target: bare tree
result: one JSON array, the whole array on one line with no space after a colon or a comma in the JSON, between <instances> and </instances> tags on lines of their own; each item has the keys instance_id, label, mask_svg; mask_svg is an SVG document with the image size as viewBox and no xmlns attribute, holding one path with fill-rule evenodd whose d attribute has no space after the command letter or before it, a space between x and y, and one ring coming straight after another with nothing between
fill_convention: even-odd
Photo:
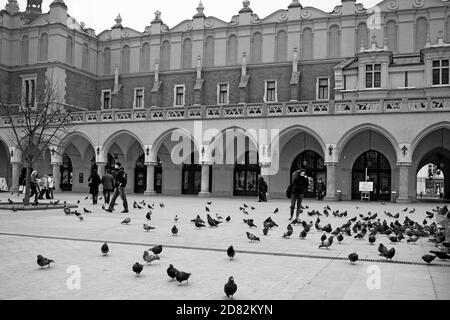
<instances>
[{"instance_id":1,"label":"bare tree","mask_svg":"<svg viewBox=\"0 0 450 320\"><path fill-rule=\"evenodd\" d=\"M57 92L57 86L51 81L46 80L44 87L36 90L36 94L32 97L31 101L24 99L17 105L7 105L0 103L0 107L5 111L11 127L11 131L10 140L20 151L22 155L22 164L26 169L26 181L24 205L28 206L30 204L31 168L35 166L40 159L43 153L51 147L53 152L57 152L61 149L62 139L73 127L71 123L71 112L61 104Z\"/></svg>"}]
</instances>

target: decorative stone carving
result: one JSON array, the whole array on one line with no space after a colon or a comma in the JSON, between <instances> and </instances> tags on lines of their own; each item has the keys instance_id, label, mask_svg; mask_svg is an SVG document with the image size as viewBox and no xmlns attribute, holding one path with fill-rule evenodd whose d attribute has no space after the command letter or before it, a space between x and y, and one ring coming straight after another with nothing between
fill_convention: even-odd
<instances>
[{"instance_id":1,"label":"decorative stone carving","mask_svg":"<svg viewBox=\"0 0 450 320\"><path fill-rule=\"evenodd\" d=\"M359 3L360 4L356 4L356 13L364 13L368 10L365 9L363 4Z\"/></svg>"},{"instance_id":2,"label":"decorative stone carving","mask_svg":"<svg viewBox=\"0 0 450 320\"><path fill-rule=\"evenodd\" d=\"M251 21L253 24L257 24L261 23L261 21L258 15L256 14L252 14L251 17Z\"/></svg>"},{"instance_id":3,"label":"decorative stone carving","mask_svg":"<svg viewBox=\"0 0 450 320\"><path fill-rule=\"evenodd\" d=\"M280 21L284 21L288 20L288 14L285 10L285 12L280 13L279 18Z\"/></svg>"},{"instance_id":4,"label":"decorative stone carving","mask_svg":"<svg viewBox=\"0 0 450 320\"><path fill-rule=\"evenodd\" d=\"M154 14L155 16L154 21L161 21L161 12L157 10L157 12L156 10Z\"/></svg>"},{"instance_id":5,"label":"decorative stone carving","mask_svg":"<svg viewBox=\"0 0 450 320\"><path fill-rule=\"evenodd\" d=\"M184 26L184 28L188 31L192 30L193 27L192 22L187 22Z\"/></svg>"},{"instance_id":6,"label":"decorative stone carving","mask_svg":"<svg viewBox=\"0 0 450 320\"><path fill-rule=\"evenodd\" d=\"M302 9L301 18L304 19L310 19L311 17L311 12L309 10L305 9L303 11Z\"/></svg>"},{"instance_id":7,"label":"decorative stone carving","mask_svg":"<svg viewBox=\"0 0 450 320\"><path fill-rule=\"evenodd\" d=\"M161 32L165 33L169 31L169 29L167 25L166 24L162 24L161 27Z\"/></svg>"},{"instance_id":8,"label":"decorative stone carving","mask_svg":"<svg viewBox=\"0 0 450 320\"><path fill-rule=\"evenodd\" d=\"M128 38L129 36L129 35L128 31L124 30L123 30L121 34L121 38Z\"/></svg>"},{"instance_id":9,"label":"decorative stone carving","mask_svg":"<svg viewBox=\"0 0 450 320\"><path fill-rule=\"evenodd\" d=\"M117 64L115 64L115 70L114 83L114 87L113 94L116 96L122 87L121 83L120 85L119 82L119 69Z\"/></svg>"},{"instance_id":10,"label":"decorative stone carving","mask_svg":"<svg viewBox=\"0 0 450 320\"><path fill-rule=\"evenodd\" d=\"M420 8L424 6L424 0L414 0L413 5L414 8Z\"/></svg>"},{"instance_id":11,"label":"decorative stone carving","mask_svg":"<svg viewBox=\"0 0 450 320\"><path fill-rule=\"evenodd\" d=\"M121 29L123 28L122 23L122 19L120 13L119 13L115 20L116 24L110 29L116 29L120 28Z\"/></svg>"},{"instance_id":12,"label":"decorative stone carving","mask_svg":"<svg viewBox=\"0 0 450 320\"><path fill-rule=\"evenodd\" d=\"M233 16L231 21L230 24L231 25L237 25L239 22L239 16L235 15L236 16Z\"/></svg>"},{"instance_id":13,"label":"decorative stone carving","mask_svg":"<svg viewBox=\"0 0 450 320\"><path fill-rule=\"evenodd\" d=\"M206 19L204 24L205 28L212 28L214 27L214 23L212 19Z\"/></svg>"},{"instance_id":14,"label":"decorative stone carving","mask_svg":"<svg viewBox=\"0 0 450 320\"><path fill-rule=\"evenodd\" d=\"M399 7L398 0L392 0L391 2L390 0L387 6L389 10L393 11L398 9Z\"/></svg>"},{"instance_id":15,"label":"decorative stone carving","mask_svg":"<svg viewBox=\"0 0 450 320\"><path fill-rule=\"evenodd\" d=\"M112 38L112 34L109 30L105 35L105 39L107 40L111 40Z\"/></svg>"},{"instance_id":16,"label":"decorative stone carving","mask_svg":"<svg viewBox=\"0 0 450 320\"><path fill-rule=\"evenodd\" d=\"M5 7L5 8L9 13L10 15L14 15L16 13L20 11L19 5L17 1L18 0L8 0L8 2Z\"/></svg>"},{"instance_id":17,"label":"decorative stone carving","mask_svg":"<svg viewBox=\"0 0 450 320\"><path fill-rule=\"evenodd\" d=\"M342 6L336 6L333 11L332 14L337 15L341 15L342 13Z\"/></svg>"}]
</instances>

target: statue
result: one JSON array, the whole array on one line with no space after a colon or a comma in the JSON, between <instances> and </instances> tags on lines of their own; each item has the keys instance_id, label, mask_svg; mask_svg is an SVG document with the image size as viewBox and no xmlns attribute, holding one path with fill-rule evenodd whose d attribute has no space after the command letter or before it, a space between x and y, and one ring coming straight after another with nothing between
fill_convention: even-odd
<instances>
[{"instance_id":1,"label":"statue","mask_svg":"<svg viewBox=\"0 0 450 320\"><path fill-rule=\"evenodd\" d=\"M247 54L245 50L243 51L242 66L242 76L246 76L247 60Z\"/></svg>"},{"instance_id":2,"label":"statue","mask_svg":"<svg viewBox=\"0 0 450 320\"><path fill-rule=\"evenodd\" d=\"M293 57L293 72L296 73L298 72L298 62L299 58L298 57L298 53L296 48L294 48Z\"/></svg>"},{"instance_id":3,"label":"statue","mask_svg":"<svg viewBox=\"0 0 450 320\"><path fill-rule=\"evenodd\" d=\"M157 10L154 14L155 14L155 20L161 20L161 12Z\"/></svg>"},{"instance_id":4,"label":"statue","mask_svg":"<svg viewBox=\"0 0 450 320\"><path fill-rule=\"evenodd\" d=\"M202 60L200 54L197 59L197 79L201 79L202 64Z\"/></svg>"},{"instance_id":5,"label":"statue","mask_svg":"<svg viewBox=\"0 0 450 320\"><path fill-rule=\"evenodd\" d=\"M250 1L249 0L245 0L241 3L243 3L244 8L249 8L250 4Z\"/></svg>"},{"instance_id":6,"label":"statue","mask_svg":"<svg viewBox=\"0 0 450 320\"><path fill-rule=\"evenodd\" d=\"M154 81L156 84L159 80L159 59L156 59L155 62L155 77Z\"/></svg>"},{"instance_id":7,"label":"statue","mask_svg":"<svg viewBox=\"0 0 450 320\"><path fill-rule=\"evenodd\" d=\"M20 11L18 2L16 1L18 0L8 0L8 2L5 7L6 10L12 15Z\"/></svg>"}]
</instances>

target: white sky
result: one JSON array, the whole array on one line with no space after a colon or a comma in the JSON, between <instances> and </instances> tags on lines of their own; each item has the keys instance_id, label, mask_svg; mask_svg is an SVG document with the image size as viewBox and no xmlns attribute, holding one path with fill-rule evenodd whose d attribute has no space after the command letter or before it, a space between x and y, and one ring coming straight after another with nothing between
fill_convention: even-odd
<instances>
[{"instance_id":1,"label":"white sky","mask_svg":"<svg viewBox=\"0 0 450 320\"><path fill-rule=\"evenodd\" d=\"M122 24L126 27L129 27L141 32L149 25L154 18L154 12L157 10L161 11L163 22L171 28L184 20L192 18L196 12L196 8L200 0L82 0L64 0L69 10L69 14L79 22L84 22L87 28L93 28L98 35L103 31L111 28L115 23L115 19L120 12L123 20ZM206 16L213 16L227 22L231 21L232 16L237 14L242 7L242 0L202 0L205 8L204 12ZM261 19L280 9L286 9L293 0L250 0L250 7ZM341 4L341 0L299 0L303 7L312 6L327 12L331 12L336 6ZM370 8L383 0L359 0L358 3L363 3L366 8ZM44 0L42 9L44 13L49 11L49 6L53 0ZM26 0L19 0L20 11L24 11L26 7ZM3 0L1 8L3 9L8 0Z\"/></svg>"}]
</instances>

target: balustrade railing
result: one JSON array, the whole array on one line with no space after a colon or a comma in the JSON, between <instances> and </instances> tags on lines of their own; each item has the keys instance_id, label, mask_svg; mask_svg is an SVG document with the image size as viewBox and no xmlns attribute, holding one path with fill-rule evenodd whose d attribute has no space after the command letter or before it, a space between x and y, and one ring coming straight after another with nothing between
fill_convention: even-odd
<instances>
[{"instance_id":1,"label":"balustrade railing","mask_svg":"<svg viewBox=\"0 0 450 320\"><path fill-rule=\"evenodd\" d=\"M76 112L71 112L71 121L76 124L85 123L93 123L155 121L187 120L192 119L225 119L271 117L316 116L351 114L409 113L414 112L450 112L450 98L407 99L399 99L364 101L344 101L340 100L332 101L293 101L282 103L262 103L227 105L203 106L195 106L164 108L156 107L137 109L120 109ZM0 115L0 126L7 127L11 125L10 118ZM14 119L15 124L20 125L24 120L17 115Z\"/></svg>"}]
</instances>

